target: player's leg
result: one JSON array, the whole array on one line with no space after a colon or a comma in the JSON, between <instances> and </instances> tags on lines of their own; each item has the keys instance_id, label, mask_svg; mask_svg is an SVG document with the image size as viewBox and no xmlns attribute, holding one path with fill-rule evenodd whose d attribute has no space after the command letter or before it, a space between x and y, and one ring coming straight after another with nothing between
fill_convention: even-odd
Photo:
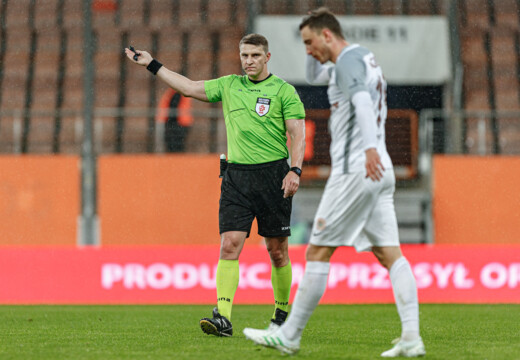
<instances>
[{"instance_id":1,"label":"player's leg","mask_svg":"<svg viewBox=\"0 0 520 360\"><path fill-rule=\"evenodd\" d=\"M219 261L217 267L216 281L217 293L217 306L213 311L213 317L200 319L200 327L205 333L220 336L232 336L231 314L234 296L238 286L239 276L239 263L238 259L243 247L245 240L249 234L254 215L246 192L242 191L244 184L249 184L248 171L228 166L222 182L219 212L219 229L221 236L221 244Z\"/></svg>"},{"instance_id":2,"label":"player's leg","mask_svg":"<svg viewBox=\"0 0 520 360\"><path fill-rule=\"evenodd\" d=\"M213 318L204 318L200 320L201 329L207 334L219 336L232 336L232 331L231 316L234 297L239 283L239 263L238 259L246 238L248 232L232 231L221 233L221 241L220 258L217 267L216 277L217 299L217 306L213 311Z\"/></svg>"},{"instance_id":3,"label":"player's leg","mask_svg":"<svg viewBox=\"0 0 520 360\"><path fill-rule=\"evenodd\" d=\"M298 342L307 323L322 297L326 289L330 266L330 259L336 248L332 247L318 246L311 244L307 247L306 256L306 265L304 275L299 285L291 310L290 314L283 329L283 333L289 340Z\"/></svg>"},{"instance_id":4,"label":"player's leg","mask_svg":"<svg viewBox=\"0 0 520 360\"><path fill-rule=\"evenodd\" d=\"M413 357L425 355L425 349L419 331L419 321L418 302L416 282L410 265L406 258L403 256L399 247L374 247L373 252L381 264L389 270L396 305L401 322L402 330L400 339L393 348L380 354L384 357L396 357L400 356Z\"/></svg>"},{"instance_id":5,"label":"player's leg","mask_svg":"<svg viewBox=\"0 0 520 360\"><path fill-rule=\"evenodd\" d=\"M247 233L238 231L231 231L221 234L221 241L220 256L217 268L216 278L217 296L217 305L219 313L229 319L231 319L232 306L235 293L237 289L239 280L239 256L244 245Z\"/></svg>"},{"instance_id":6,"label":"player's leg","mask_svg":"<svg viewBox=\"0 0 520 360\"><path fill-rule=\"evenodd\" d=\"M336 248L315 246L311 244L307 250L307 260L304 275L297 291L290 313L286 322L279 329L273 329L261 330L248 328L244 329L244 335L249 339L260 345L276 348L282 352L289 354L294 354L299 351L299 346L302 333L310 317L317 306L326 288L328 275L330 267L330 258Z\"/></svg>"},{"instance_id":7,"label":"player's leg","mask_svg":"<svg viewBox=\"0 0 520 360\"><path fill-rule=\"evenodd\" d=\"M290 236L290 223L292 207L292 197L284 199L281 187L283 180L289 171L288 161L283 160L261 165L254 173L254 185L257 190L253 207L257 218L259 235L264 237L271 260L272 269L271 276L275 303L270 325L270 328L276 327L284 323L286 319L292 282L292 270L288 252L288 236Z\"/></svg>"},{"instance_id":8,"label":"player's leg","mask_svg":"<svg viewBox=\"0 0 520 360\"><path fill-rule=\"evenodd\" d=\"M244 334L255 343L276 348L287 353L294 353L298 351L301 335L309 318L320 300L325 290L330 266L329 260L337 246L353 246L355 241L362 229L371 207L365 206L366 198L370 196L363 185L364 174L360 173L352 175L339 175L330 177L327 183L316 214L309 245L307 252L307 262L305 272L300 284L287 321L279 330L270 333L263 330L245 329ZM266 339L273 345L268 345ZM284 345L280 346L280 340Z\"/></svg>"},{"instance_id":9,"label":"player's leg","mask_svg":"<svg viewBox=\"0 0 520 360\"><path fill-rule=\"evenodd\" d=\"M389 272L397 308L401 321L402 326L401 341L392 349L382 354L382 356L394 357L402 355L409 356L415 356L424 355L424 348L419 333L419 322L417 289L415 279L407 259L403 256L400 248L398 230L393 198L395 186L395 178L391 170L387 170L381 182L383 187L378 195L377 201L364 228L364 233L372 244L372 251L378 260Z\"/></svg>"},{"instance_id":10,"label":"player's leg","mask_svg":"<svg viewBox=\"0 0 520 360\"><path fill-rule=\"evenodd\" d=\"M292 283L292 269L288 252L288 237L269 237L265 238L266 246L270 256L271 262L271 279L275 303L274 311L271 320L270 328L279 327L285 322L288 313L289 301Z\"/></svg>"},{"instance_id":11,"label":"player's leg","mask_svg":"<svg viewBox=\"0 0 520 360\"><path fill-rule=\"evenodd\" d=\"M326 289L330 267L330 259L338 246L353 246L363 226L363 221L367 216L369 212L370 196L364 191L365 187L361 185L364 180L363 174L356 174L352 175L343 175L329 178L317 211L308 248L306 254L306 266L304 276L300 284L287 322L281 329L288 339L295 340L300 339L303 331L311 315L318 304Z\"/></svg>"},{"instance_id":12,"label":"player's leg","mask_svg":"<svg viewBox=\"0 0 520 360\"><path fill-rule=\"evenodd\" d=\"M407 341L419 338L419 327L418 300L416 282L410 265L406 258L402 256L401 251L399 247L374 247L373 252L381 264L388 269L398 312L401 320L402 328L401 339Z\"/></svg>"}]
</instances>

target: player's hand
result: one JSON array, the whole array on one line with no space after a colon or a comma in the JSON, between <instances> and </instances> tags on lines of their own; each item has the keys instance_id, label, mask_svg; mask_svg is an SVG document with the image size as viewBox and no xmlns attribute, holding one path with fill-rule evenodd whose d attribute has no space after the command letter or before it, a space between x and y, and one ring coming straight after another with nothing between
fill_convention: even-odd
<instances>
[{"instance_id":1,"label":"player's hand","mask_svg":"<svg viewBox=\"0 0 520 360\"><path fill-rule=\"evenodd\" d=\"M292 171L289 171L283 180L281 189L284 190L284 198L287 198L294 195L297 191L299 187L300 179L300 178L297 174Z\"/></svg>"},{"instance_id":2,"label":"player's hand","mask_svg":"<svg viewBox=\"0 0 520 360\"><path fill-rule=\"evenodd\" d=\"M129 48L125 48L125 52L127 56L131 61L135 63L143 66L147 66L153 59L153 58L148 52L141 50L135 50L135 53L131 50ZM137 60L134 60L134 55L137 55Z\"/></svg>"},{"instance_id":3,"label":"player's hand","mask_svg":"<svg viewBox=\"0 0 520 360\"><path fill-rule=\"evenodd\" d=\"M381 161L379 154L375 148L370 148L365 151L366 157L366 162L365 166L366 168L366 177L369 177L373 181L380 181L383 176L383 172L385 169Z\"/></svg>"}]
</instances>

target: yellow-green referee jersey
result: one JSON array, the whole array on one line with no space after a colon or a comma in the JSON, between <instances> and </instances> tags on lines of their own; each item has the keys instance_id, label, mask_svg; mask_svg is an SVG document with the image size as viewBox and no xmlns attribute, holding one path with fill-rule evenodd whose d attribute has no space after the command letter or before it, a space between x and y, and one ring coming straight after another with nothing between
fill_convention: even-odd
<instances>
[{"instance_id":1,"label":"yellow-green referee jersey","mask_svg":"<svg viewBox=\"0 0 520 360\"><path fill-rule=\"evenodd\" d=\"M228 146L228 161L232 163L245 164L258 164L288 158L287 142L285 120L290 119L305 119L304 107L294 87L276 76L271 74L267 79L257 83L251 81L247 75L229 75L213 80L205 81L205 92L210 102L222 101L222 105L226 126Z\"/></svg>"}]
</instances>

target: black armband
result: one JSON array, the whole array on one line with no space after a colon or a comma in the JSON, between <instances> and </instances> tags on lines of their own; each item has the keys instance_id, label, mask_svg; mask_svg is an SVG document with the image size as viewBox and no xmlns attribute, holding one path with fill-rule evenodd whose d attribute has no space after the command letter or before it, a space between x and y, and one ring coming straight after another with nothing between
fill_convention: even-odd
<instances>
[{"instance_id":1,"label":"black armband","mask_svg":"<svg viewBox=\"0 0 520 360\"><path fill-rule=\"evenodd\" d=\"M302 171L300 168L296 167L291 167L290 170L291 171L295 173L300 177L301 177Z\"/></svg>"},{"instance_id":2,"label":"black armband","mask_svg":"<svg viewBox=\"0 0 520 360\"><path fill-rule=\"evenodd\" d=\"M155 75L156 75L159 70L163 65L159 62L156 60L154 59L148 64L147 69L148 70Z\"/></svg>"}]
</instances>

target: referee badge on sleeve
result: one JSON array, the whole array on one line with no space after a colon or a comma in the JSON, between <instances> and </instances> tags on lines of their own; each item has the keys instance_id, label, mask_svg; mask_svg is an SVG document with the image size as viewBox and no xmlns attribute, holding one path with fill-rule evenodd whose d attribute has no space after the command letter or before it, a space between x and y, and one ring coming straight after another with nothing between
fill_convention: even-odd
<instances>
[{"instance_id":1,"label":"referee badge on sleeve","mask_svg":"<svg viewBox=\"0 0 520 360\"><path fill-rule=\"evenodd\" d=\"M255 109L256 113L260 116L262 116L266 115L269 111L271 99L265 98L257 98L257 101Z\"/></svg>"}]
</instances>

